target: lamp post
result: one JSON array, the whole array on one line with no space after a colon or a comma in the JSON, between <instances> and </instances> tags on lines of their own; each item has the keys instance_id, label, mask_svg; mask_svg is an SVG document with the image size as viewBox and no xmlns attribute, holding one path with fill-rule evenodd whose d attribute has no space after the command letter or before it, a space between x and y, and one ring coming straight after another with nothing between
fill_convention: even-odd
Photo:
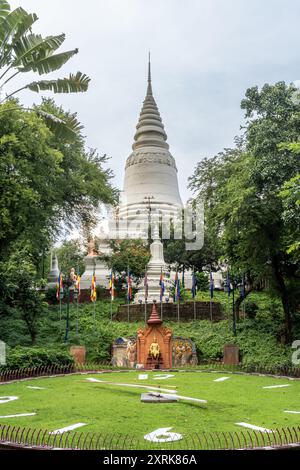
<instances>
[{"instance_id":1,"label":"lamp post","mask_svg":"<svg viewBox=\"0 0 300 470\"><path fill-rule=\"evenodd\" d=\"M144 200L147 205L148 213L148 238L150 244L151 236L151 202L154 198L154 196L148 196L144 197ZM150 233L150 237L149 235Z\"/></svg>"}]
</instances>

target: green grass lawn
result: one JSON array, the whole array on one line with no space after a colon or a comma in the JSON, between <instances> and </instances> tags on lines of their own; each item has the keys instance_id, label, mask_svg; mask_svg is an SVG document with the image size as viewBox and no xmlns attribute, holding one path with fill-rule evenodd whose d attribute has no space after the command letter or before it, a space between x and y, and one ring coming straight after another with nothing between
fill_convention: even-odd
<instances>
[{"instance_id":1,"label":"green grass lawn","mask_svg":"<svg viewBox=\"0 0 300 470\"><path fill-rule=\"evenodd\" d=\"M29 380L0 385L0 396L19 396L18 400L0 404L0 416L36 412L36 416L0 419L0 424L7 424L45 429L52 431L80 422L88 424L77 430L84 433L93 432L130 434L142 440L144 435L159 428L172 427L174 432L178 432L184 435L206 431L238 431L244 429L234 424L238 422L247 422L251 424L272 429L290 426L300 426L300 414L286 414L284 410L300 411L300 381L258 376L231 374L225 371L216 373L206 372L174 372L174 377L164 380L154 380L155 372L149 372L149 380L138 380L139 371L96 374L78 374L70 376ZM171 385L177 386L178 394L207 400L207 404L194 404L185 402L148 404L140 401L141 390L87 382L88 376L114 382L132 383L144 385L161 385L164 389ZM263 389L263 386L289 384L286 388ZM213 382L216 378L226 376L231 377L223 382ZM44 386L45 390L33 390L27 386Z\"/></svg>"}]
</instances>

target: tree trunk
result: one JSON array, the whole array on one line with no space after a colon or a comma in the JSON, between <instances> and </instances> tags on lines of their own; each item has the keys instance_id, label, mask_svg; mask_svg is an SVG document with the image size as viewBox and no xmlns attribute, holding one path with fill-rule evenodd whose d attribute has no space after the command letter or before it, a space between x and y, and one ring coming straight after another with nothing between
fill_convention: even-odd
<instances>
[{"instance_id":1,"label":"tree trunk","mask_svg":"<svg viewBox=\"0 0 300 470\"><path fill-rule=\"evenodd\" d=\"M239 311L240 307L241 304L244 299L252 292L253 288L254 287L250 286L249 289L245 288L245 293L244 297L240 295L239 296L236 300L235 303L235 314L237 321L240 319Z\"/></svg>"},{"instance_id":2,"label":"tree trunk","mask_svg":"<svg viewBox=\"0 0 300 470\"><path fill-rule=\"evenodd\" d=\"M275 279L276 287L279 294L280 295L284 313L284 343L286 344L291 341L292 333L292 324L290 304L288 294L284 280L283 274L280 269L279 261L277 256L274 256L272 261Z\"/></svg>"}]
</instances>

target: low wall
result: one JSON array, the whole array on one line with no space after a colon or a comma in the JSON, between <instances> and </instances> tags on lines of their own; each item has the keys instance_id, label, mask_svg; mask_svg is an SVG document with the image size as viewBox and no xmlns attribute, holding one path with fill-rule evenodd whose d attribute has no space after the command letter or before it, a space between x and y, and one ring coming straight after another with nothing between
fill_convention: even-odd
<instances>
[{"instance_id":1,"label":"low wall","mask_svg":"<svg viewBox=\"0 0 300 470\"><path fill-rule=\"evenodd\" d=\"M210 320L210 302L203 302L197 301L194 308L194 302L186 302L180 304L179 313L179 318L181 322L196 320ZM171 303L163 304L162 313L162 319L165 321L178 321L178 308L177 304ZM131 304L129 307L129 321L134 322L144 320L145 316L145 304ZM127 305L120 305L117 312L112 318L117 321L128 321L128 309ZM212 318L215 323L225 318L221 311L220 304L212 302ZM147 304L147 320L150 316L152 308L152 304ZM161 307L159 303L157 305L157 310L161 317Z\"/></svg>"}]
</instances>

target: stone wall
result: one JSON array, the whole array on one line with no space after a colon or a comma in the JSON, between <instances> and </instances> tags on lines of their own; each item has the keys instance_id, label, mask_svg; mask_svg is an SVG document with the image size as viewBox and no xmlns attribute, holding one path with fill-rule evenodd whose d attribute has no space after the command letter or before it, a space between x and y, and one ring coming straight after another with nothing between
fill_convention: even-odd
<instances>
[{"instance_id":1,"label":"stone wall","mask_svg":"<svg viewBox=\"0 0 300 470\"><path fill-rule=\"evenodd\" d=\"M195 320L210 320L210 302L199 302L201 301L195 303L196 316L194 313L194 303L190 302L180 303L180 320L182 322ZM133 304L129 306L129 322L143 321L145 317L145 305ZM177 304L170 303L168 304L163 304L162 320L166 321L178 321L178 313ZM113 319L117 321L128 321L128 310L127 305L121 305L118 310L118 312L114 315ZM225 318L221 311L220 304L216 303L212 303L212 313L213 321L216 322ZM152 308L152 303L147 306L147 319L149 318ZM160 304L157 304L157 310L161 317L161 311Z\"/></svg>"}]
</instances>

